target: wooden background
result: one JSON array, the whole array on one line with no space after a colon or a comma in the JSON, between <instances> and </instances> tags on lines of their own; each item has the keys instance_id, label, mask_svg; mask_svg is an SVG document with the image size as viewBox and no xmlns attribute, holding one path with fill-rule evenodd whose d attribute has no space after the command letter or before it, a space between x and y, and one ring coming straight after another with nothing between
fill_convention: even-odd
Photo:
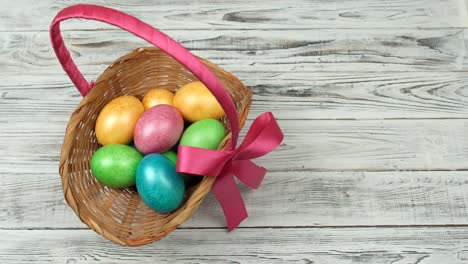
<instances>
[{"instance_id":1,"label":"wooden background","mask_svg":"<svg viewBox=\"0 0 468 264\"><path fill-rule=\"evenodd\" d=\"M65 128L70 115L81 98L57 62L48 39L48 26L59 9L81 1L51 1L3 0L0 14L0 263L189 263L282 263L457 264L468 263L468 20L467 5L464 0L279 0L261 1L169 0L147 1L94 1L132 14L172 36L192 51L232 72L253 89L255 95L249 122L263 111L273 111L286 135L280 149L257 162L270 170L260 189L255 191L240 187L250 215L236 231L227 234L220 208L212 195L208 196L195 216L162 241L140 248L126 248L111 243L97 235L81 223L64 201L58 171L59 154ZM75 20L63 23L64 37L77 63L88 78L95 78L116 58L137 47L149 45L129 34L101 23Z\"/></svg>"}]
</instances>

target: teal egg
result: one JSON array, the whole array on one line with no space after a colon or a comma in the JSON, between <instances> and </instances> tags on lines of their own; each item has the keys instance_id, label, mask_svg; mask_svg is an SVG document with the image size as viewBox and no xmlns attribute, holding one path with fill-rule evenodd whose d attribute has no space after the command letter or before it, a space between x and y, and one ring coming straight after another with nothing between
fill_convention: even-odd
<instances>
[{"instance_id":1,"label":"teal egg","mask_svg":"<svg viewBox=\"0 0 468 264\"><path fill-rule=\"evenodd\" d=\"M185 131L182 136L180 141L180 145L185 146L189 146L208 149L215 150L217 149L219 145L226 135L226 133L222 123L217 120L213 119L204 119L191 124Z\"/></svg>"},{"instance_id":2,"label":"teal egg","mask_svg":"<svg viewBox=\"0 0 468 264\"><path fill-rule=\"evenodd\" d=\"M164 156L168 159L175 165L177 164L177 155L174 151L170 150L171 151L167 151L162 154ZM186 187L187 185L188 187L188 183L189 185L191 179L190 175L183 173L181 173L182 176Z\"/></svg>"},{"instance_id":3,"label":"teal egg","mask_svg":"<svg viewBox=\"0 0 468 264\"><path fill-rule=\"evenodd\" d=\"M137 169L136 184L139 195L145 204L149 207L161 213L169 213L177 209L181 204L184 198L185 188L182 175L176 172L174 163L167 158L160 154L148 154L140 162Z\"/></svg>"},{"instance_id":4,"label":"teal egg","mask_svg":"<svg viewBox=\"0 0 468 264\"><path fill-rule=\"evenodd\" d=\"M91 161L91 172L98 181L105 185L116 188L126 188L135 185L137 168L140 161L144 156L130 146L117 144L110 144L102 147L93 154Z\"/></svg>"}]
</instances>

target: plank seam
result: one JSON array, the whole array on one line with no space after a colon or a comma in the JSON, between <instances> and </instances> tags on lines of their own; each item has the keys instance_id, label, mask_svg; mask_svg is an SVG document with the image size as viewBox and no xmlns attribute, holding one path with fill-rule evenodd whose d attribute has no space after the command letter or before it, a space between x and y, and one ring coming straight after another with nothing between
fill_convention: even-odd
<instances>
[{"instance_id":1,"label":"plank seam","mask_svg":"<svg viewBox=\"0 0 468 264\"><path fill-rule=\"evenodd\" d=\"M244 227L240 226L235 229L353 229L360 228L364 229L377 228L383 229L408 228L448 228L446 227L455 228L468 228L468 223L466 224L444 224L422 225L342 225L344 226L339 225L327 226L328 225L318 226L250 226ZM38 231L42 230L46 231L77 230L92 230L86 227L70 228L58 228L38 227L36 228L0 228L0 231ZM176 229L185 230L226 230L227 233L226 227L180 227Z\"/></svg>"}]
</instances>

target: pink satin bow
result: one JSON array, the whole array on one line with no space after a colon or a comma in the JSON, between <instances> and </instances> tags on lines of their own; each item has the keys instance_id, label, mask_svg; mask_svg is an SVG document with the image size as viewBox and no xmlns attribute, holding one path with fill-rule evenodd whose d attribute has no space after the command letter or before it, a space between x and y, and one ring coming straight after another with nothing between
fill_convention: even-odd
<instances>
[{"instance_id":1,"label":"pink satin bow","mask_svg":"<svg viewBox=\"0 0 468 264\"><path fill-rule=\"evenodd\" d=\"M261 183L266 173L266 169L258 166L250 160L264 155L274 150L283 141L283 134L272 114L268 112L261 115L255 119L245 137L243 142L238 148L228 151L217 151L185 146L179 146L178 153L177 171L183 173L187 173L205 176L216 176L218 177L213 186L213 191L223 210L229 231L233 230L248 216L243 199L234 180L234 176L251 188L257 189Z\"/></svg>"}]
</instances>

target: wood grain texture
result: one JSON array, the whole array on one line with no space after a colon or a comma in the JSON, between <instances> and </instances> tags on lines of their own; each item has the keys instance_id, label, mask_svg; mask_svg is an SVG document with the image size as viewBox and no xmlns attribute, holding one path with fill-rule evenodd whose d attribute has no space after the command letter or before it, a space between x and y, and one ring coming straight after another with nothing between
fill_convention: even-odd
<instances>
[{"instance_id":1,"label":"wood grain texture","mask_svg":"<svg viewBox=\"0 0 468 264\"><path fill-rule=\"evenodd\" d=\"M285 135L284 142L277 150L266 157L259 158L258 161L272 171L287 171L302 170L325 171L345 171L432 170L464 170L468 169L466 158L468 154L468 148L466 144L466 132L468 125L468 119L439 120L425 119L412 120L279 120ZM1 147L2 157L0 164L3 173L13 173L19 170L23 173L38 173L40 169L49 167L56 168L67 117L57 114L49 120L35 116L24 116L24 120L16 119L14 123L6 121L4 117L0 119L3 123L0 141L9 143ZM248 120L246 127L250 126L252 120Z\"/></svg>"},{"instance_id":2,"label":"wood grain texture","mask_svg":"<svg viewBox=\"0 0 468 264\"><path fill-rule=\"evenodd\" d=\"M348 72L330 73L319 72L303 73L259 72L236 72L237 76L254 91L254 101L250 114L251 119L266 111L272 111L278 119L292 120L379 119L446 119L454 118L463 119L468 117L468 75L464 72L442 72L438 73L416 72L399 73L395 72ZM78 93L66 75L59 72L55 75L38 75L30 76L26 79L21 75L12 75L5 78L0 83L0 114L23 120L55 120L62 121L64 128L69 116L81 99ZM56 129L57 133L64 131Z\"/></svg>"},{"instance_id":3,"label":"wood grain texture","mask_svg":"<svg viewBox=\"0 0 468 264\"><path fill-rule=\"evenodd\" d=\"M116 2L111 0L96 0L91 3L103 5L118 9L133 15L152 25L162 29L181 29L185 30L196 29L261 29L302 28L417 28L465 27L467 25L466 12L464 0L418 0L414 1L394 0L363 0L342 1L338 0L328 1L309 1L305 0L287 1L280 0L251 2L235 0L228 3L224 1L200 1L180 0L176 1L164 0ZM38 1L18 0L14 4L0 10L0 17L4 18L4 22L0 24L0 31L46 31L52 19L59 10L73 4L84 3L78 0L66 1ZM73 21L69 21L64 25L64 29L92 29L96 27L90 23ZM101 23L98 28L110 28Z\"/></svg>"},{"instance_id":4,"label":"wood grain texture","mask_svg":"<svg viewBox=\"0 0 468 264\"><path fill-rule=\"evenodd\" d=\"M361 72L455 71L467 70L465 29L386 29L310 29L304 30L286 29L284 30L221 30L217 31L199 30L171 30L165 31L196 54L234 73L245 72L286 72L290 73L301 72ZM65 41L81 70L90 78L95 78L118 57L128 53L134 48L150 45L128 33L116 30L102 30L100 31L68 31L64 33ZM0 35L1 75L23 74L36 75L63 74L50 45L48 32L2 32Z\"/></svg>"},{"instance_id":5,"label":"wood grain texture","mask_svg":"<svg viewBox=\"0 0 468 264\"><path fill-rule=\"evenodd\" d=\"M197 263L249 263L272 264L281 263L348 264L352 263L371 264L465 264L468 259L468 228L454 228L389 228L377 229L373 228L319 229L257 229L237 230L229 234L219 230L178 230L158 243L138 248L123 247L112 244L88 230L72 230L65 232L58 230L38 230L30 231L6 230L0 231L3 243L0 243L1 258L6 263L37 263L78 263L82 264L101 263Z\"/></svg>"},{"instance_id":6,"label":"wood grain texture","mask_svg":"<svg viewBox=\"0 0 468 264\"><path fill-rule=\"evenodd\" d=\"M245 201L250 217L239 227L295 227L360 226L457 225L466 225L468 217L467 201L468 193L468 179L466 171L456 172L441 171L437 172L332 172L286 171L268 173L260 189L253 191L242 185L240 189ZM0 229L26 229L85 228L70 208L65 203L57 170L50 164L47 168L38 167L38 172L23 172L19 169L7 174L0 174L0 198L2 205L0 212ZM213 195L209 194L195 215L184 224L183 228L210 227L224 228L225 224L221 209Z\"/></svg>"}]
</instances>

